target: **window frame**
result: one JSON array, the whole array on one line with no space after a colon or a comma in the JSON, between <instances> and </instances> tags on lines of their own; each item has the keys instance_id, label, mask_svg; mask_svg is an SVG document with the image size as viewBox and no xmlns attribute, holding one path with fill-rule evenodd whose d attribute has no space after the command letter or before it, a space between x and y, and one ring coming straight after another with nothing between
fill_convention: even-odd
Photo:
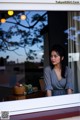
<instances>
[{"instance_id":1,"label":"window frame","mask_svg":"<svg viewBox=\"0 0 80 120\"><path fill-rule=\"evenodd\" d=\"M71 107L80 106L80 93L76 94L68 95L61 96L51 97L42 98L39 98L24 100L11 101L5 102L0 102L0 111L5 111L5 110L10 112L10 115L15 115L19 114L30 113L44 111L56 109L66 108ZM80 11L80 0L78 0L79 2L79 4L60 4L56 3L56 0L55 1L51 0L28 0L30 1L26 0L7 0L7 2L4 1L6 0L0 0L0 10L11 10L9 9L14 10L51 10L55 11L59 10L64 11L64 10L68 11L72 10L70 11ZM75 1L77 0L73 0Z\"/></svg>"}]
</instances>

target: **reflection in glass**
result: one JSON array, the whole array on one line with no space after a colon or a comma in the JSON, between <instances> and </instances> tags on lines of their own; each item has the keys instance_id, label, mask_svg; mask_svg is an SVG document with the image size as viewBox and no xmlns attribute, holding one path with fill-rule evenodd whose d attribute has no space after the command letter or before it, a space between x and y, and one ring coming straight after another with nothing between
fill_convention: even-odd
<instances>
[{"instance_id":1,"label":"reflection in glass","mask_svg":"<svg viewBox=\"0 0 80 120\"><path fill-rule=\"evenodd\" d=\"M80 12L75 12L77 11L73 12L68 12L68 28L69 29L65 30L65 34L66 32L68 36L68 61L69 61L68 65L72 68L73 72L73 76L74 74L73 79L74 89L74 93L76 93L80 92L80 74L79 76L80 72Z\"/></svg>"},{"instance_id":2,"label":"reflection in glass","mask_svg":"<svg viewBox=\"0 0 80 120\"><path fill-rule=\"evenodd\" d=\"M0 97L1 101L4 101L7 97L13 93L13 94L17 94L11 89L16 85L18 88L19 86L19 90L22 90L22 84L27 89L23 92L21 91L20 93L22 96L26 94L28 94L34 91L37 91L41 89L40 87L39 80L40 79L43 77L43 64L44 56L43 58L44 52L44 39L42 33L41 35L41 30L48 24L47 17L47 12L45 11L14 11L14 14L11 16L9 16L7 11L0 11L0 18L1 20L2 15L4 15L6 20L6 22L2 24L0 20L0 90ZM25 15L25 19L23 21L21 18L22 15ZM16 99L20 98L20 96L16 95L17 96ZM3 90L4 92L5 93L1 93Z\"/></svg>"}]
</instances>

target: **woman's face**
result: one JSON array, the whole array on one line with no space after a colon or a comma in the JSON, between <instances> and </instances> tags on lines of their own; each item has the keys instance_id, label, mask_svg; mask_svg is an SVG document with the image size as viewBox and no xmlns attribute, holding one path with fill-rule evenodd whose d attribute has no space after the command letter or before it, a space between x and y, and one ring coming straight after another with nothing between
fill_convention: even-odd
<instances>
[{"instance_id":1,"label":"woman's face","mask_svg":"<svg viewBox=\"0 0 80 120\"><path fill-rule=\"evenodd\" d=\"M53 65L57 65L60 64L61 60L61 58L59 54L55 51L52 51L51 54L51 61Z\"/></svg>"}]
</instances>

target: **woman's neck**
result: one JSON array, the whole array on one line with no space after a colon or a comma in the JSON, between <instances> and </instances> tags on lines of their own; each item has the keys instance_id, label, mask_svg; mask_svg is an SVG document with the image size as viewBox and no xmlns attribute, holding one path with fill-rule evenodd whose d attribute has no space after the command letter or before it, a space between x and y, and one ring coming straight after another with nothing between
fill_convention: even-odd
<instances>
[{"instance_id":1,"label":"woman's neck","mask_svg":"<svg viewBox=\"0 0 80 120\"><path fill-rule=\"evenodd\" d=\"M55 64L54 69L61 69L61 65L59 64L57 65L56 66Z\"/></svg>"}]
</instances>

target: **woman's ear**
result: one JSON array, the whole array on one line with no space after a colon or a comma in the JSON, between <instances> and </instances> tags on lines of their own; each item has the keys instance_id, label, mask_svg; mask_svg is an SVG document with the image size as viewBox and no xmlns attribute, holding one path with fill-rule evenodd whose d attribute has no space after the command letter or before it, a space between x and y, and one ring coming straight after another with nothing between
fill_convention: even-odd
<instances>
[{"instance_id":1,"label":"woman's ear","mask_svg":"<svg viewBox=\"0 0 80 120\"><path fill-rule=\"evenodd\" d=\"M64 60L64 57L62 57L61 60Z\"/></svg>"}]
</instances>

